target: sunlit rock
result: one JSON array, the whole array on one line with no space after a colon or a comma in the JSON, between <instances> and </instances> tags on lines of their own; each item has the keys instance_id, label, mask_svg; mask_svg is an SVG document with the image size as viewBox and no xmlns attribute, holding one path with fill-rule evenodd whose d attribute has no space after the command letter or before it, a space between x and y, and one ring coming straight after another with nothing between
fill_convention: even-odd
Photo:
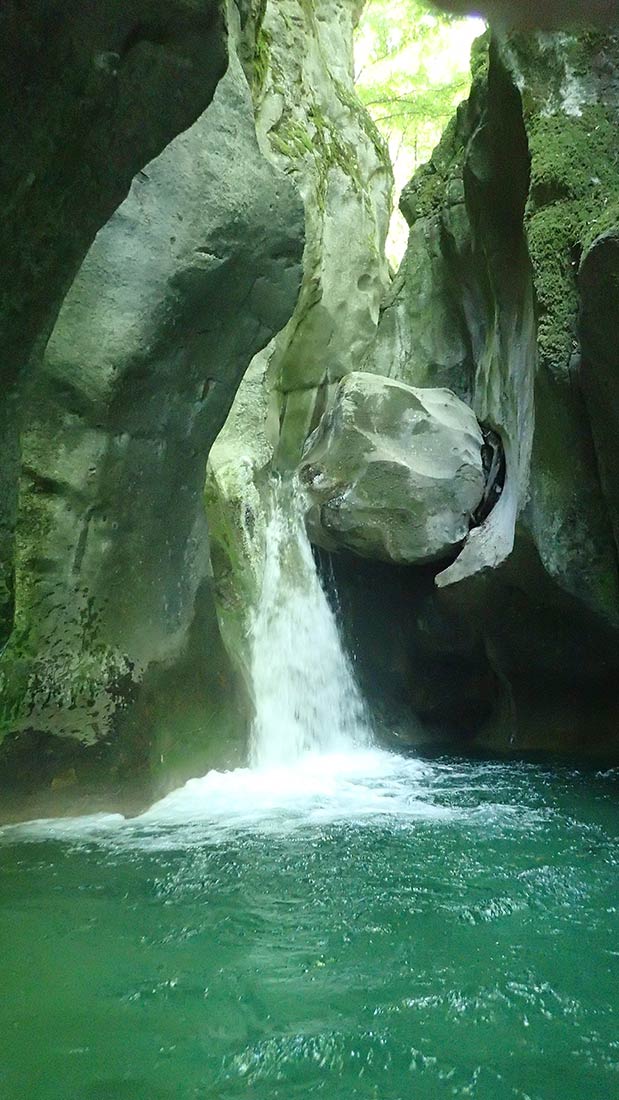
<instances>
[{"instance_id":1,"label":"sunlit rock","mask_svg":"<svg viewBox=\"0 0 619 1100\"><path fill-rule=\"evenodd\" d=\"M26 412L18 534L16 630L0 661L0 730L27 744L35 731L49 758L103 742L96 755L104 774L118 750L125 754L124 777L147 771L178 778L203 770L216 750L218 763L232 761L243 723L226 655L218 635L210 586L207 532L202 495L208 449L225 420L238 383L252 357L287 322L298 294L304 213L295 187L259 152L250 91L239 63L234 57L209 109L134 179L129 196L98 235L64 303Z\"/></svg>"},{"instance_id":2,"label":"sunlit rock","mask_svg":"<svg viewBox=\"0 0 619 1100\"><path fill-rule=\"evenodd\" d=\"M373 339L388 278L384 247L389 218L392 175L387 151L374 124L355 96L353 82L353 32L357 5L346 0L268 0L254 60L254 94L259 142L266 157L296 182L304 203L306 239L301 289L292 318L245 374L229 417L210 454L206 490L215 589L222 634L237 664L247 669L247 638L262 579L270 473L291 474L298 464L306 439L319 422L330 392L341 377L359 366Z\"/></svg>"},{"instance_id":3,"label":"sunlit rock","mask_svg":"<svg viewBox=\"0 0 619 1100\"><path fill-rule=\"evenodd\" d=\"M402 563L415 563L439 560L450 554L465 539L485 488L481 454L483 438L473 412L449 390L419 389L371 374L353 372L339 384L332 407L307 446L300 472L311 502L307 520L312 539L329 549L346 548L367 557Z\"/></svg>"}]
</instances>

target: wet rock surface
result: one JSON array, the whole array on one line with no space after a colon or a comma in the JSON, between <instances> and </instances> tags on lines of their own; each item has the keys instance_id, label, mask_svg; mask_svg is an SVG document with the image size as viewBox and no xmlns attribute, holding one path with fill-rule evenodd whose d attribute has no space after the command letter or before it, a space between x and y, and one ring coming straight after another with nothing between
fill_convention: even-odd
<instances>
[{"instance_id":1,"label":"wet rock surface","mask_svg":"<svg viewBox=\"0 0 619 1100\"><path fill-rule=\"evenodd\" d=\"M482 464L482 436L473 412L449 390L417 389L376 375L352 372L339 384L329 411L308 443L299 472L311 502L306 521L312 540L330 549L345 548L378 560L413 564L440 560L451 556L467 535L475 512L482 500L485 480Z\"/></svg>"},{"instance_id":2,"label":"wet rock surface","mask_svg":"<svg viewBox=\"0 0 619 1100\"><path fill-rule=\"evenodd\" d=\"M218 611L223 635L235 663L247 673L247 641L262 582L271 478L294 476L307 437L318 424L339 379L360 365L375 335L381 301L389 281L384 248L388 225L392 179L388 152L373 123L353 93L353 29L360 10L355 0L268 0L253 62L253 90L260 147L268 159L297 183L306 213L302 287L291 319L269 346L254 359L242 382L229 417L210 454L205 498L211 534L211 551Z\"/></svg>"},{"instance_id":3,"label":"wet rock surface","mask_svg":"<svg viewBox=\"0 0 619 1100\"><path fill-rule=\"evenodd\" d=\"M0 293L0 343L2 347L0 417L4 456L0 473L0 643L11 631L14 599L14 538L19 470L19 436L24 398L20 388L27 367L36 368L63 299L95 235L125 197L133 176L205 110L227 65L227 36L223 5L216 0L173 0L164 7L152 0L87 4L34 0L26 5L8 0L0 12L0 244L5 274Z\"/></svg>"},{"instance_id":4,"label":"wet rock surface","mask_svg":"<svg viewBox=\"0 0 619 1100\"><path fill-rule=\"evenodd\" d=\"M26 407L18 529L16 629L0 661L0 705L7 760L19 761L16 745L47 737L53 776L55 744L73 739L85 775L89 745L93 762L107 744L100 769L180 779L204 769L209 759L234 760L246 719L213 614L207 531L202 498L207 452L224 421L239 382L251 358L289 318L298 292L303 235L302 206L293 185L261 155L256 137L250 91L239 63L234 57L209 109L134 179L129 196L98 235L64 303ZM72 755L59 743L60 756Z\"/></svg>"},{"instance_id":5,"label":"wet rock surface","mask_svg":"<svg viewBox=\"0 0 619 1100\"><path fill-rule=\"evenodd\" d=\"M545 749L617 755L617 706L612 683L619 667L619 609L615 497L614 336L618 165L615 142L619 56L615 31L501 35L474 47L472 89L427 166L420 169L403 195L402 208L411 226L408 252L383 310L376 341L363 367L417 385L448 385L475 410L480 423L500 437L505 457L504 486L491 511L477 513L478 522L455 561L436 575L433 600L481 640L480 676L490 669L496 678L493 711L480 720L472 743L508 752Z\"/></svg>"}]
</instances>

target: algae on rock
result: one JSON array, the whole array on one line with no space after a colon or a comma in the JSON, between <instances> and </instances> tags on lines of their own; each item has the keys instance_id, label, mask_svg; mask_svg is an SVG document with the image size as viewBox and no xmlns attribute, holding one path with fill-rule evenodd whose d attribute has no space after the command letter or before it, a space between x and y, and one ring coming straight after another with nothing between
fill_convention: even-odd
<instances>
[{"instance_id":1,"label":"algae on rock","mask_svg":"<svg viewBox=\"0 0 619 1100\"><path fill-rule=\"evenodd\" d=\"M221 428L249 361L289 319L298 293L303 235L302 207L293 184L262 156L257 142L250 90L235 55L209 109L134 179L129 195L97 237L63 305L26 409L19 519L16 630L0 660L2 734L10 734L3 748L6 782L17 782L16 773L35 740L45 741L49 772L73 750L78 782L88 778L88 761L104 755L104 771L119 773L124 782L150 781L152 793L213 763L233 762L245 725L245 705L220 639L213 610L203 484L208 449ZM185 765L180 747L187 727Z\"/></svg>"},{"instance_id":2,"label":"algae on rock","mask_svg":"<svg viewBox=\"0 0 619 1100\"><path fill-rule=\"evenodd\" d=\"M297 184L305 207L305 246L301 292L290 321L251 367L241 385L230 417L210 454L206 498L212 536L212 557L221 627L235 661L246 668L248 631L261 584L269 477L290 475L298 465L306 439L317 424L338 380L359 367L373 338L388 277L384 248L389 218L392 177L388 154L375 127L353 93L352 34L359 6L355 0L268 0L253 60L254 95L258 136L265 156Z\"/></svg>"},{"instance_id":3,"label":"algae on rock","mask_svg":"<svg viewBox=\"0 0 619 1100\"><path fill-rule=\"evenodd\" d=\"M613 741L616 718L607 690L619 670L619 608L617 464L613 456L615 387L610 365L616 342L604 312L615 277L619 168L613 137L619 105L617 35L609 33L486 35L473 47L471 95L460 107L429 163L418 171L400 201L411 228L407 255L383 301L376 334L353 346L346 324L356 322L353 273L334 263L339 296L331 298L322 265L333 263L322 228L323 195L313 159L316 151L342 167L341 145L316 138L316 111L308 121L285 111L283 80L267 10L256 99L265 139L272 130L276 153L301 183L308 229L303 288L295 316L256 368L263 376L261 428L243 432L243 414L221 434L229 485L235 454L245 456L244 483L236 481L236 515L228 531L222 590L237 612L232 652L242 654L248 607L258 591L265 487L271 470L296 470L309 435L327 412L319 433L327 430L339 380L357 369L415 387L448 388L470 407L506 464L491 507L481 512L456 556L435 569L433 590L425 592L424 653L441 652L440 669L455 682L443 687L442 728L456 731L459 696L476 701L463 728L467 739L505 751L544 747L599 749ZM369 514L355 533L353 550L383 558ZM240 556L243 496L253 491L258 518ZM350 557L336 565L346 601L346 585L357 591ZM406 640L411 654L421 653L417 629L411 624ZM225 514L225 490L212 492L210 508ZM305 12L286 24L291 42L307 16ZM453 625L454 652L444 640L446 619ZM397 661L414 682L413 657ZM213 451L210 479L216 478L219 440Z\"/></svg>"},{"instance_id":4,"label":"algae on rock","mask_svg":"<svg viewBox=\"0 0 619 1100\"><path fill-rule=\"evenodd\" d=\"M377 339L363 367L418 385L448 385L471 404L479 420L501 435L507 461L505 490L484 523L471 533L458 560L435 579L440 588L433 598L477 632L499 685L493 713L477 726L476 741L501 749L617 747L616 718L608 688L619 670L619 584L613 528L612 478L604 474L612 429L601 424L600 406L612 409L614 390L596 379L610 379L608 356L600 352L602 286L609 285L614 262L593 278L595 252L602 256L604 231L612 236L619 183L619 161L615 140L618 106L619 53L615 31L578 33L530 33L479 41L473 52L473 87L428 165L420 169L403 196L402 208L411 225L408 253L381 316ZM585 308L582 331L578 320L583 292Z\"/></svg>"}]
</instances>

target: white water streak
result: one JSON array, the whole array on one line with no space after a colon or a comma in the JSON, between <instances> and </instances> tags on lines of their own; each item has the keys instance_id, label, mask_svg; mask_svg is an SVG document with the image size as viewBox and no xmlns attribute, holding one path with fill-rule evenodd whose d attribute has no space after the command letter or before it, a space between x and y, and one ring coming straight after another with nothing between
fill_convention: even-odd
<instances>
[{"instance_id":1,"label":"white water streak","mask_svg":"<svg viewBox=\"0 0 619 1100\"><path fill-rule=\"evenodd\" d=\"M369 720L347 656L342 645L335 616L321 585L305 528L300 500L296 487L280 486L274 498L266 538L265 571L261 599L253 621L251 666L256 714L252 729L250 759L253 766L261 768L292 764L308 753L342 753L366 747L371 741Z\"/></svg>"}]
</instances>

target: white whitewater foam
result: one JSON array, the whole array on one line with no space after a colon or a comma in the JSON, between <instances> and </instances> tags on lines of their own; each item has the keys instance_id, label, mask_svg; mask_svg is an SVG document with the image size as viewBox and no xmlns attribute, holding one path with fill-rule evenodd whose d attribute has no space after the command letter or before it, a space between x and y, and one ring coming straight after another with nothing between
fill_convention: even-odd
<instances>
[{"instance_id":1,"label":"white whitewater foam","mask_svg":"<svg viewBox=\"0 0 619 1100\"><path fill-rule=\"evenodd\" d=\"M261 598L252 627L251 667L256 714L252 729L250 759L254 766L291 764L309 752L347 752L371 744L370 723L346 653L342 645L335 616L320 582L304 522L300 498L294 485L280 486L274 499L266 536L265 569Z\"/></svg>"},{"instance_id":2,"label":"white whitewater foam","mask_svg":"<svg viewBox=\"0 0 619 1100\"><path fill-rule=\"evenodd\" d=\"M443 810L431 804L422 781L427 769L417 761L376 749L367 749L349 753L308 753L294 764L242 769L231 772L211 772L202 778L189 780L184 787L171 793L140 817L140 822L179 825L187 821L228 823L234 830L240 827L259 828L270 825L278 831L287 824L308 824L346 819L359 823L377 816L442 816Z\"/></svg>"},{"instance_id":3,"label":"white whitewater foam","mask_svg":"<svg viewBox=\"0 0 619 1100\"><path fill-rule=\"evenodd\" d=\"M234 833L251 832L277 834L344 821L363 826L378 820L452 818L453 810L434 803L425 778L433 771L418 761L381 750L368 748L347 753L308 753L295 763L240 769L226 772L211 771L202 777L191 779L140 815L129 820L118 814L103 814L61 819L45 819L0 828L0 836L4 841L53 839L83 842L96 841L150 848L189 846L203 840L215 843Z\"/></svg>"},{"instance_id":4,"label":"white whitewater foam","mask_svg":"<svg viewBox=\"0 0 619 1100\"><path fill-rule=\"evenodd\" d=\"M118 814L103 814L61 819L47 819L0 827L0 843L38 842L50 839L79 845L91 844L151 851L189 849L201 844L218 844L238 835L284 835L314 831L320 834L325 827L346 823L358 828L413 829L424 823L445 827L456 824L488 831L536 828L540 814L527 805L508 805L491 800L463 805L457 795L458 786L464 791L469 787L475 768L467 766L460 777L457 764L429 764L380 749L369 748L343 753L309 753L293 764L210 772L200 778L192 779L137 817L128 820ZM494 785L493 771L481 768L482 785L488 792Z\"/></svg>"},{"instance_id":5,"label":"white whitewater foam","mask_svg":"<svg viewBox=\"0 0 619 1100\"><path fill-rule=\"evenodd\" d=\"M301 501L294 484L279 485L273 497L272 512L266 535L264 579L260 602L254 617L251 641L251 666L255 707L250 743L250 767L228 772L213 772L191 780L130 822L119 815L93 815L82 818L34 822L4 830L33 838L44 833L62 837L137 837L169 826L195 834L196 826L210 834L242 828L288 828L303 823L340 818L366 819L374 814L414 814L421 811L412 794L409 780L417 782L424 769L418 764L372 748L370 723L347 656L341 643L335 615L323 590L304 525Z\"/></svg>"}]
</instances>

